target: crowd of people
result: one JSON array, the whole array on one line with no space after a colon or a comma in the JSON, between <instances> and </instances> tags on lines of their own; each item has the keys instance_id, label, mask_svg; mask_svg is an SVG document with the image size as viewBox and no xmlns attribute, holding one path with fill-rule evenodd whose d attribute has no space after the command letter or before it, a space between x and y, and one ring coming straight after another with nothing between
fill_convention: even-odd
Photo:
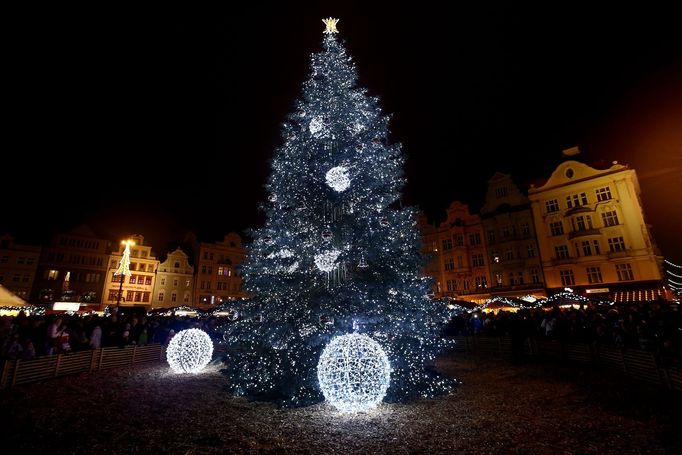
<instances>
[{"instance_id":1,"label":"crowd of people","mask_svg":"<svg viewBox=\"0 0 682 455\"><path fill-rule=\"evenodd\" d=\"M591 305L584 305L577 308L561 309L557 307L551 308L522 309L516 312L462 312L453 316L445 330L445 335L469 335L508 336L514 339L531 337L553 339L564 341L594 343L622 348L638 349L676 356L680 356L682 345L682 316L678 304L672 304L665 301L621 304L599 306Z\"/></svg>"},{"instance_id":2,"label":"crowd of people","mask_svg":"<svg viewBox=\"0 0 682 455\"><path fill-rule=\"evenodd\" d=\"M123 347L127 345L144 345L152 343L167 344L177 331L189 328L200 328L216 339L223 335L218 329L226 320L213 317L200 319L183 317L139 314L114 314L107 316L90 315L86 316L59 314L44 316L26 315L22 312L16 317L0 317L0 358L28 360L41 356L95 349L102 347Z\"/></svg>"}]
</instances>

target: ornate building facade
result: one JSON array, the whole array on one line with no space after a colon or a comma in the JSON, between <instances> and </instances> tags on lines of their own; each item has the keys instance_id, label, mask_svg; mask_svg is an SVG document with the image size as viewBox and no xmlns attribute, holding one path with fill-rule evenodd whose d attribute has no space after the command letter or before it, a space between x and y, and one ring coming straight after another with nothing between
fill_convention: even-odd
<instances>
[{"instance_id":1,"label":"ornate building facade","mask_svg":"<svg viewBox=\"0 0 682 455\"><path fill-rule=\"evenodd\" d=\"M559 165L545 184L539 187L531 187L529 193L547 290L554 291L567 287L589 294L602 294L618 301L655 299L660 290L662 257L658 253L649 229L645 221L638 180L634 169L615 163L607 169L596 169L576 161L565 161Z\"/></svg>"},{"instance_id":2,"label":"ornate building facade","mask_svg":"<svg viewBox=\"0 0 682 455\"><path fill-rule=\"evenodd\" d=\"M240 235L233 233L228 233L223 240L215 243L199 242L194 291L194 306L206 308L231 300L244 298L248 295L242 290L241 276L237 272L236 267L246 258L246 250L242 247Z\"/></svg>"},{"instance_id":3,"label":"ornate building facade","mask_svg":"<svg viewBox=\"0 0 682 455\"><path fill-rule=\"evenodd\" d=\"M183 252L179 247L174 251L167 254L166 260L159 265L154 286L152 308L167 307L174 307L184 305L192 305L193 299L194 269L189 263L187 254Z\"/></svg>"},{"instance_id":4,"label":"ornate building facade","mask_svg":"<svg viewBox=\"0 0 682 455\"><path fill-rule=\"evenodd\" d=\"M16 295L25 300L29 300L40 258L41 248L37 246L22 245L15 242L13 237L3 234L0 238L0 284Z\"/></svg>"}]
</instances>

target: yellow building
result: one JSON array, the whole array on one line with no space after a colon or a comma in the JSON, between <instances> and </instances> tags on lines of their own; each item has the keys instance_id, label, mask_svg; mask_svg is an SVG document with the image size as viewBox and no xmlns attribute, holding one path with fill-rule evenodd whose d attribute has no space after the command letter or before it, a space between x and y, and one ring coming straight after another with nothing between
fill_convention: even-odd
<instances>
[{"instance_id":1,"label":"yellow building","mask_svg":"<svg viewBox=\"0 0 682 455\"><path fill-rule=\"evenodd\" d=\"M470 214L467 205L455 200L447 210L447 219L443 222L436 225L429 224L422 216L419 221L422 237L422 251L430 260L425 269L425 273L434 278L434 293L436 298L449 297L459 299L481 302L490 297L489 289L490 279L487 265L488 257L485 242L484 229L479 216Z\"/></svg>"},{"instance_id":2,"label":"yellow building","mask_svg":"<svg viewBox=\"0 0 682 455\"><path fill-rule=\"evenodd\" d=\"M660 291L662 257L657 252L649 228L645 222L640 195L641 191L635 171L616 162L608 169L598 170L577 161L568 161L561 163L542 187L530 187L529 193L547 290L556 290L567 286L589 294L602 294L618 301L655 299Z\"/></svg>"},{"instance_id":3,"label":"yellow building","mask_svg":"<svg viewBox=\"0 0 682 455\"><path fill-rule=\"evenodd\" d=\"M152 251L152 247L144 244L144 237L140 235L133 235L128 239L134 242L130 249L130 275L124 277L120 302L120 306L139 306L150 307L152 303L152 293L154 289L156 273L159 263ZM113 275L117 270L125 248L125 244L120 244L117 252L110 253L107 277L102 295L102 305L116 306L119 294L121 275Z\"/></svg>"},{"instance_id":4,"label":"yellow building","mask_svg":"<svg viewBox=\"0 0 682 455\"><path fill-rule=\"evenodd\" d=\"M192 305L193 275L193 267L189 264L188 257L179 247L176 250L167 254L166 260L159 265L155 281L153 296L153 308L166 307L174 307L184 305Z\"/></svg>"},{"instance_id":5,"label":"yellow building","mask_svg":"<svg viewBox=\"0 0 682 455\"><path fill-rule=\"evenodd\" d=\"M511 297L519 297L530 294L540 298L545 295L542 269L532 213L529 200L512 180L510 175L497 172L488 182L488 186L485 203L480 211L483 225L485 229L485 238L489 254L488 261L491 279L490 288L492 294Z\"/></svg>"},{"instance_id":6,"label":"yellow building","mask_svg":"<svg viewBox=\"0 0 682 455\"><path fill-rule=\"evenodd\" d=\"M22 245L15 242L13 237L3 234L0 238L0 284L13 293L25 300L29 300L41 253L41 248L37 246Z\"/></svg>"},{"instance_id":7,"label":"yellow building","mask_svg":"<svg viewBox=\"0 0 682 455\"><path fill-rule=\"evenodd\" d=\"M208 308L230 300L245 298L247 294L243 291L241 277L237 272L236 267L246 258L246 250L242 247L240 236L234 232L225 236L223 241L214 243L207 243L203 242L199 244L194 291L194 305L199 307Z\"/></svg>"}]
</instances>

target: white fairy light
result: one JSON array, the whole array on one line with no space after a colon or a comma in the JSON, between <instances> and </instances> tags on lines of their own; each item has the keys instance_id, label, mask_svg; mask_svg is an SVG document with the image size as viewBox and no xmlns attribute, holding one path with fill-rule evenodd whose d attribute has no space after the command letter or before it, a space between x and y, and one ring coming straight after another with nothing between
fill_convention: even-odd
<instances>
[{"instance_id":1,"label":"white fairy light","mask_svg":"<svg viewBox=\"0 0 682 455\"><path fill-rule=\"evenodd\" d=\"M336 337L325 347L320 358L317 370L318 382L326 400L341 412L359 412L374 408L382 401L390 384L391 367L386 354L380 344L363 334L352 333Z\"/></svg>"},{"instance_id":2,"label":"white fairy light","mask_svg":"<svg viewBox=\"0 0 682 455\"><path fill-rule=\"evenodd\" d=\"M348 169L343 166L338 166L329 170L326 174L326 183L337 192L342 192L346 190L350 185L350 180L348 176Z\"/></svg>"},{"instance_id":3,"label":"white fairy light","mask_svg":"<svg viewBox=\"0 0 682 455\"><path fill-rule=\"evenodd\" d=\"M200 329L187 329L179 332L171 339L166 351L167 360L172 370L177 373L196 373L200 371L208 364L212 357L213 349L213 343L208 334Z\"/></svg>"},{"instance_id":4,"label":"white fairy light","mask_svg":"<svg viewBox=\"0 0 682 455\"><path fill-rule=\"evenodd\" d=\"M335 249L332 249L316 255L314 259L315 263L319 270L325 272L329 272L333 270L336 266L336 261L341 252Z\"/></svg>"}]
</instances>

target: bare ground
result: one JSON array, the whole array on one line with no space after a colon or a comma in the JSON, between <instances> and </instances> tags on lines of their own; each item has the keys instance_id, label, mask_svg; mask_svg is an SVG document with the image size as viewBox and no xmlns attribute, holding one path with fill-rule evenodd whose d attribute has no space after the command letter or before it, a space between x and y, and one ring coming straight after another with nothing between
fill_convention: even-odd
<instances>
[{"instance_id":1,"label":"bare ground","mask_svg":"<svg viewBox=\"0 0 682 455\"><path fill-rule=\"evenodd\" d=\"M682 453L681 437L675 431L682 418L680 396L642 386L602 372L555 365L513 365L497 360L460 357L444 359L440 366L464 383L450 396L404 404L385 404L366 414L343 416L324 404L288 411L230 396L224 390L225 379L215 364L199 375L177 375L161 364L81 375L0 391L0 439L4 453L310 453L384 453L388 454L435 453L489 454L494 453L531 454Z\"/></svg>"}]
</instances>

